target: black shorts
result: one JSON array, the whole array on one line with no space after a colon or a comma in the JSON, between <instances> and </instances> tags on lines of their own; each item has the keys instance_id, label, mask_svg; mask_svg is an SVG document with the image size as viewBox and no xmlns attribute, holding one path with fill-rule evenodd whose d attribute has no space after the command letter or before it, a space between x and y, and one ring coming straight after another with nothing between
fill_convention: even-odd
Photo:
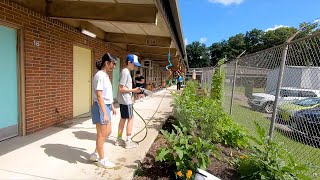
<instances>
[{"instance_id":1,"label":"black shorts","mask_svg":"<svg viewBox=\"0 0 320 180\"><path fill-rule=\"evenodd\" d=\"M120 104L120 110L121 118L126 119L131 119L133 116L133 106L132 104L128 105L126 105Z\"/></svg>"}]
</instances>

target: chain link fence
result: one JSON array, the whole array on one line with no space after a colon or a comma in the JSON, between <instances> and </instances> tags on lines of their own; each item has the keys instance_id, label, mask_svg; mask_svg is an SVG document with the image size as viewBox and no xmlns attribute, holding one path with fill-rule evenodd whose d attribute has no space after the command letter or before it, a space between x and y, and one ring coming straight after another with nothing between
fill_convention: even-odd
<instances>
[{"instance_id":1,"label":"chain link fence","mask_svg":"<svg viewBox=\"0 0 320 180\"><path fill-rule=\"evenodd\" d=\"M186 75L186 81L193 79L194 74L195 76L195 80L200 84L202 88L206 88L210 91L211 91L212 83L212 77L215 71L215 68L213 67L207 67L205 68L189 68L189 69Z\"/></svg>"},{"instance_id":2,"label":"chain link fence","mask_svg":"<svg viewBox=\"0 0 320 180\"><path fill-rule=\"evenodd\" d=\"M201 83L202 85L206 85L208 90L211 91L212 84L212 80L211 79L215 71L214 68L203 68L201 75Z\"/></svg>"},{"instance_id":3,"label":"chain link fence","mask_svg":"<svg viewBox=\"0 0 320 180\"><path fill-rule=\"evenodd\" d=\"M243 126L251 135L255 136L256 132L254 122L256 122L262 127L266 129L270 136L274 141L283 143L286 148L292 153L294 159L311 167L308 173L315 179L320 179L320 73L320 33L285 44L245 56L229 61L223 65L225 72L224 100L223 104L225 111L229 113L237 123ZM203 82L210 82L212 75L208 72L203 74L210 74L211 77L205 76Z\"/></svg>"}]
</instances>

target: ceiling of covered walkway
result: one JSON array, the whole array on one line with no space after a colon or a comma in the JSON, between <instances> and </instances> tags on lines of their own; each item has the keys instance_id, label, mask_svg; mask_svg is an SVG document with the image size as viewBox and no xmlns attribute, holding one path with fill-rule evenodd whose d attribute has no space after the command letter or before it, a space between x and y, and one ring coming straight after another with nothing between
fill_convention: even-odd
<instances>
[{"instance_id":1,"label":"ceiling of covered walkway","mask_svg":"<svg viewBox=\"0 0 320 180\"><path fill-rule=\"evenodd\" d=\"M171 61L176 68L180 61L186 63L186 54L182 31L178 5L176 0L12 0L26 7L41 13L51 18L57 19L78 29L85 29L97 35L97 38L101 39L116 46L118 46L132 53L136 53L141 59L148 59L156 62L162 66L167 65L168 53L170 49Z\"/></svg>"}]
</instances>

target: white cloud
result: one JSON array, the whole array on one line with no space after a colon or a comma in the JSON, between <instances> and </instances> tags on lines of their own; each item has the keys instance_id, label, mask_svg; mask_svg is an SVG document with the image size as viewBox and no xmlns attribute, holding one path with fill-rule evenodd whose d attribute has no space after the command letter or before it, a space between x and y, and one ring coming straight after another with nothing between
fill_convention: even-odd
<instances>
[{"instance_id":1,"label":"white cloud","mask_svg":"<svg viewBox=\"0 0 320 180\"><path fill-rule=\"evenodd\" d=\"M200 43L206 43L207 39L206 37L201 37L200 39Z\"/></svg>"},{"instance_id":2,"label":"white cloud","mask_svg":"<svg viewBox=\"0 0 320 180\"><path fill-rule=\"evenodd\" d=\"M209 0L209 2L214 3L222 4L226 6L234 4L240 4L245 0Z\"/></svg>"},{"instance_id":3,"label":"white cloud","mask_svg":"<svg viewBox=\"0 0 320 180\"><path fill-rule=\"evenodd\" d=\"M188 39L186 37L184 40L185 45L188 45Z\"/></svg>"},{"instance_id":4,"label":"white cloud","mask_svg":"<svg viewBox=\"0 0 320 180\"><path fill-rule=\"evenodd\" d=\"M320 19L317 19L312 22L314 23L320 23Z\"/></svg>"},{"instance_id":5,"label":"white cloud","mask_svg":"<svg viewBox=\"0 0 320 180\"><path fill-rule=\"evenodd\" d=\"M290 26L280 25L275 25L274 27L266 29L265 32L272 30L275 30L279 28L285 27L289 27Z\"/></svg>"}]
</instances>

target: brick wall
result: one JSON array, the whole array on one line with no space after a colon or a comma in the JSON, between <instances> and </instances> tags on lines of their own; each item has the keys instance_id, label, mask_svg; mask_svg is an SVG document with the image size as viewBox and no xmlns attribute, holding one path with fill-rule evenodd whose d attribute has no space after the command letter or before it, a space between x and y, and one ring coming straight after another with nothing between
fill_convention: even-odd
<instances>
[{"instance_id":1,"label":"brick wall","mask_svg":"<svg viewBox=\"0 0 320 180\"><path fill-rule=\"evenodd\" d=\"M81 45L87 47L93 50L95 60L100 59L105 52L109 52L123 60L127 52L117 47L113 47L101 40L91 38L82 34L76 29L56 20L45 17L37 13L12 2L5 0L0 0L0 22L12 23L21 27L24 35L24 41L25 75L26 129L27 134L35 132L57 123L64 121L65 119L58 116L55 112L55 108L58 107L62 115L71 119L73 111L73 45ZM39 47L33 45L34 40L41 42Z\"/></svg>"}]
</instances>

